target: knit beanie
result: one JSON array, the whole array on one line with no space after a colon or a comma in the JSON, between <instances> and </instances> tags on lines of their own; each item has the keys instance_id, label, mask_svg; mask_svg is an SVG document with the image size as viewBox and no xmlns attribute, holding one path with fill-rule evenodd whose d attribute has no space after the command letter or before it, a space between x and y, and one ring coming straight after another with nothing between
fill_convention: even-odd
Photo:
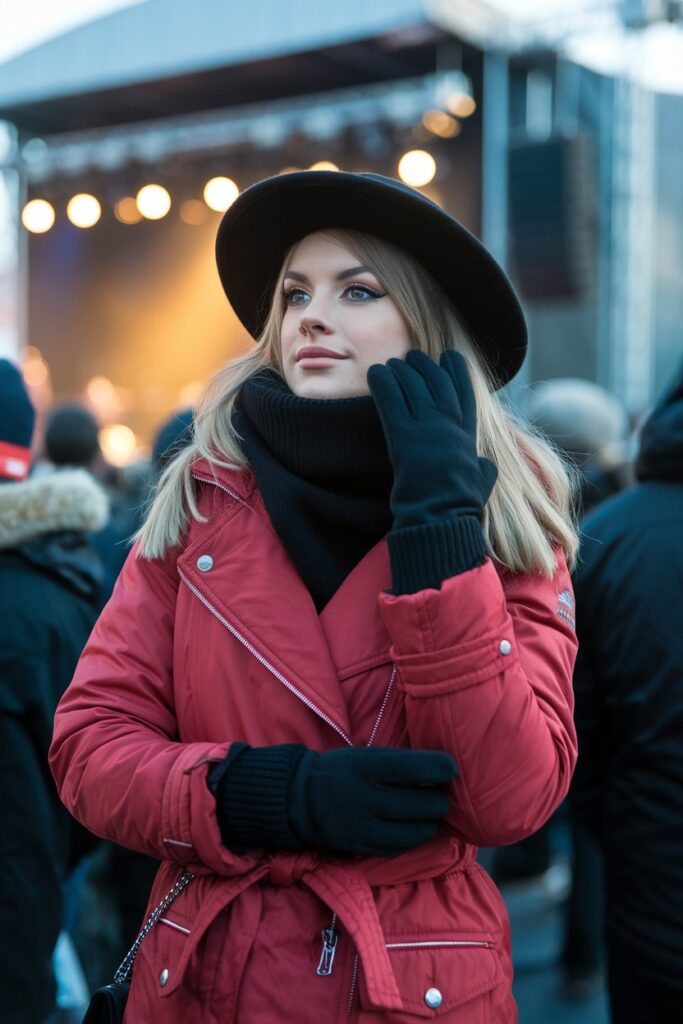
<instances>
[{"instance_id":1,"label":"knit beanie","mask_svg":"<svg viewBox=\"0 0 683 1024\"><path fill-rule=\"evenodd\" d=\"M98 436L99 426L96 418L86 407L76 404L65 404L55 408L50 412L45 426L44 447L48 459L56 466L89 467L100 450Z\"/></svg>"},{"instance_id":2,"label":"knit beanie","mask_svg":"<svg viewBox=\"0 0 683 1024\"><path fill-rule=\"evenodd\" d=\"M24 480L28 474L31 463L31 446L35 417L35 411L19 370L8 359L0 359L0 479L11 480Z\"/></svg>"}]
</instances>

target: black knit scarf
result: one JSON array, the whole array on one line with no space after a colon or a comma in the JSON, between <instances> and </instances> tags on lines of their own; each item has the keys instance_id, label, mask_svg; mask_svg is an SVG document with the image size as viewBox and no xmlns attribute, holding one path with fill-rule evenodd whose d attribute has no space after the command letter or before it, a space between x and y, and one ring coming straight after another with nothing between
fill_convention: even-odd
<instances>
[{"instance_id":1,"label":"black knit scarf","mask_svg":"<svg viewBox=\"0 0 683 1024\"><path fill-rule=\"evenodd\" d=\"M295 395L276 371L267 369L248 379L242 387L234 416L234 424L273 525L288 554L309 591L320 612L355 565L390 528L392 523L389 500L393 476L380 419L370 396L335 399L309 399Z\"/></svg>"}]
</instances>

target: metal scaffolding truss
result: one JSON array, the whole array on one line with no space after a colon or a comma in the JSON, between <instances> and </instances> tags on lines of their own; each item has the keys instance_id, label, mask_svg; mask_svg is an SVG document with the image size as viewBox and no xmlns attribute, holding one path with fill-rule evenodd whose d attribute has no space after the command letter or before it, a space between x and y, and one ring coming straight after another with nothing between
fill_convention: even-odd
<instances>
[{"instance_id":1,"label":"metal scaffolding truss","mask_svg":"<svg viewBox=\"0 0 683 1024\"><path fill-rule=\"evenodd\" d=\"M288 98L198 115L192 115L52 137L48 140L32 139L11 153L8 162L20 171L29 183L38 183L57 175L77 175L89 170L114 171L129 163L158 164L171 156L219 150L247 144L265 150L279 148L291 135L302 134L316 141L330 140L347 128L384 123L393 126L413 126L434 102L439 85L439 75L430 76L297 98Z\"/></svg>"}]
</instances>

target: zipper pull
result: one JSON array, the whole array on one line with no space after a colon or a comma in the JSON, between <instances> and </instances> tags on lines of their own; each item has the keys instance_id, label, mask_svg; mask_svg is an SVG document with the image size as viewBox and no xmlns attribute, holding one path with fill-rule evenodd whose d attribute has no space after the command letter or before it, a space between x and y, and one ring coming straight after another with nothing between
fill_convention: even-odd
<instances>
[{"instance_id":1,"label":"zipper pull","mask_svg":"<svg viewBox=\"0 0 683 1024\"><path fill-rule=\"evenodd\" d=\"M323 942L320 960L317 969L317 975L322 976L329 976L332 972L333 964L336 952L336 948L339 936L338 931L333 927L328 927L321 932Z\"/></svg>"}]
</instances>

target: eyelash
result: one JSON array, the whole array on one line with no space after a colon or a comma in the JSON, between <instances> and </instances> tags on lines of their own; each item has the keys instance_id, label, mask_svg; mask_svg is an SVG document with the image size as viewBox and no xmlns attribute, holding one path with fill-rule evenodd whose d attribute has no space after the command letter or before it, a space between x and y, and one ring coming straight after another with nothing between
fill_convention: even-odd
<instances>
[{"instance_id":1,"label":"eyelash","mask_svg":"<svg viewBox=\"0 0 683 1024\"><path fill-rule=\"evenodd\" d=\"M377 299L385 297L386 293L379 292L367 285L356 282L348 284L341 295L343 295L354 289L358 289L364 291L374 298ZM305 295L309 295L305 290L299 287L291 287L284 290L283 295L287 305L293 304L289 301L294 294L300 293Z\"/></svg>"}]
</instances>

